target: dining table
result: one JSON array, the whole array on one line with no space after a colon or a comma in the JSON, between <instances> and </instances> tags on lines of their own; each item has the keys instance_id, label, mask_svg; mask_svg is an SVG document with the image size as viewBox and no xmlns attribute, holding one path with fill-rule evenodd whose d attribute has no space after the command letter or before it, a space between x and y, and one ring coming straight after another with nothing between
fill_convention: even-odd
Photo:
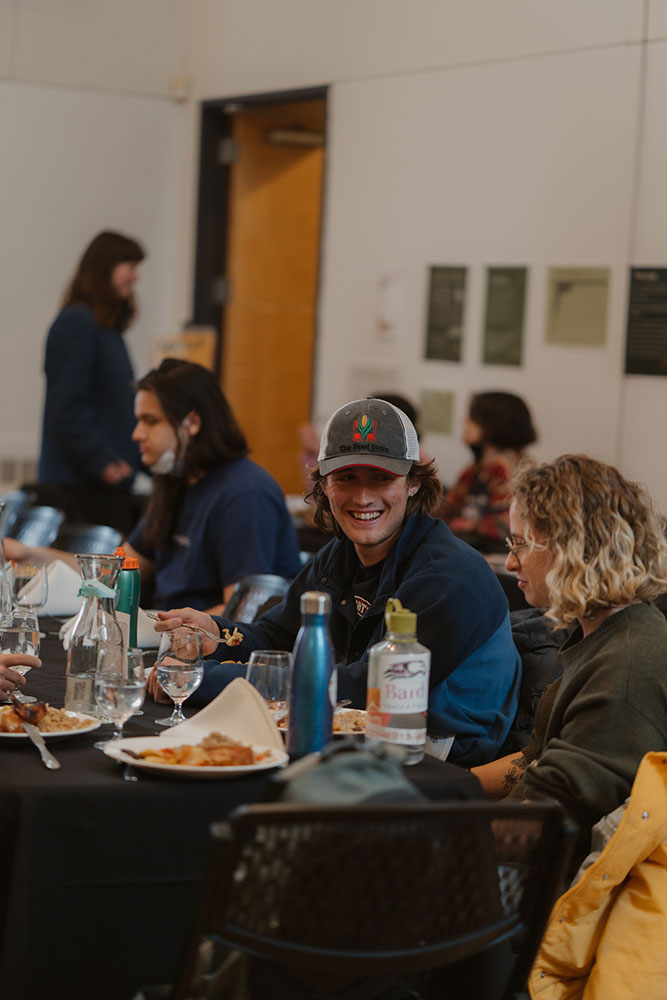
<instances>
[{"instance_id":1,"label":"dining table","mask_svg":"<svg viewBox=\"0 0 667 1000\"><path fill-rule=\"evenodd\" d=\"M48 771L29 739L0 739L0 855L3 889L0 895L0 998L15 1000L130 1000L141 987L173 982L189 940L210 857L210 827L242 804L275 800L280 786L271 770L200 781L189 772L181 777L135 769L136 781L124 781L124 767L92 745L101 738L111 738L111 726L105 725L92 732L74 732L47 742L62 767ZM64 705L66 656L59 634L61 620L42 618L41 668L30 670L24 691L59 708ZM483 798L478 779L462 768L427 756L404 771L426 797L434 799ZM161 731L155 721L167 713L147 695L142 715L133 716L124 727L125 736L155 736ZM158 650L146 650L146 665L153 664Z\"/></svg>"}]
</instances>

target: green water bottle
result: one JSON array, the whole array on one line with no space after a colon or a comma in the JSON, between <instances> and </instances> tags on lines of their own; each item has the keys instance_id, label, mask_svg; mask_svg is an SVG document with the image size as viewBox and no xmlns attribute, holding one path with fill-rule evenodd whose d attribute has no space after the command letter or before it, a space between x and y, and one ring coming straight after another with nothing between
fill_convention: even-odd
<instances>
[{"instance_id":1,"label":"green water bottle","mask_svg":"<svg viewBox=\"0 0 667 1000\"><path fill-rule=\"evenodd\" d=\"M141 588L139 562L136 558L126 556L124 549L121 547L116 549L114 554L123 558L123 561L117 584L116 617L123 633L123 640L126 649L133 649L137 647L137 622Z\"/></svg>"}]
</instances>

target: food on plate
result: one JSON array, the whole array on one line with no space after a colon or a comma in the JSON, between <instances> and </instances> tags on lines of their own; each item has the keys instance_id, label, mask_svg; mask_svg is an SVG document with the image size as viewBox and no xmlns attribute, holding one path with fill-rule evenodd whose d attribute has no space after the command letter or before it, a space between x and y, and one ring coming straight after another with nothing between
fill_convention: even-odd
<instances>
[{"instance_id":1,"label":"food on plate","mask_svg":"<svg viewBox=\"0 0 667 1000\"><path fill-rule=\"evenodd\" d=\"M78 717L62 709L55 708L47 704L38 702L32 705L21 707L22 714L27 707L33 712L40 704L45 708L43 713L38 712L29 719L26 712L26 721L31 722L43 733L48 733L68 731L84 728L90 725L90 718L84 717ZM0 733L21 733L25 732L21 719L15 707L1 707L0 712Z\"/></svg>"},{"instance_id":2,"label":"food on plate","mask_svg":"<svg viewBox=\"0 0 667 1000\"><path fill-rule=\"evenodd\" d=\"M334 713L333 722L333 732L345 733L354 732L365 732L366 726L366 714L365 710L348 709L343 709Z\"/></svg>"},{"instance_id":3,"label":"food on plate","mask_svg":"<svg viewBox=\"0 0 667 1000\"><path fill-rule=\"evenodd\" d=\"M366 711L353 709L341 709L335 711L333 717L333 725L332 732L338 734L361 733L365 732L366 726ZM277 722L279 730L283 731L287 729L289 720L287 714Z\"/></svg>"},{"instance_id":4,"label":"food on plate","mask_svg":"<svg viewBox=\"0 0 667 1000\"><path fill-rule=\"evenodd\" d=\"M155 763L194 766L237 766L250 765L260 762L268 756L268 752L260 753L256 752L249 746L234 740L217 732L212 732L198 744L187 744L147 749L131 755Z\"/></svg>"}]
</instances>

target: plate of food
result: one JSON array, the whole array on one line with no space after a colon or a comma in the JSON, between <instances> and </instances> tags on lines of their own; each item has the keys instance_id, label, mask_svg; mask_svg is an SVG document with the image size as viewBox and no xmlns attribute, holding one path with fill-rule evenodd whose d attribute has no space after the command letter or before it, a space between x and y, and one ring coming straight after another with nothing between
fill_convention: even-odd
<instances>
[{"instance_id":1,"label":"plate of food","mask_svg":"<svg viewBox=\"0 0 667 1000\"><path fill-rule=\"evenodd\" d=\"M40 719L35 719L34 723L47 741L61 739L94 731L101 725L101 721L89 715L57 708L45 703L45 710ZM19 740L28 740L29 738L23 727L21 720L14 706L2 706L0 710L0 739ZM34 709L41 703L36 703L28 707Z\"/></svg>"},{"instance_id":2,"label":"plate of food","mask_svg":"<svg viewBox=\"0 0 667 1000\"><path fill-rule=\"evenodd\" d=\"M111 741L104 749L105 754L115 760L129 764L136 768L176 777L191 777L203 779L215 779L246 775L284 765L288 758L285 751L252 743L243 743L217 732L211 732L198 742L186 742L175 737L134 737Z\"/></svg>"},{"instance_id":3,"label":"plate of food","mask_svg":"<svg viewBox=\"0 0 667 1000\"><path fill-rule=\"evenodd\" d=\"M335 709L333 716L333 736L351 735L362 735L365 733L367 712L363 710L345 708ZM284 733L287 731L289 719L285 714L277 724L279 730Z\"/></svg>"}]
</instances>

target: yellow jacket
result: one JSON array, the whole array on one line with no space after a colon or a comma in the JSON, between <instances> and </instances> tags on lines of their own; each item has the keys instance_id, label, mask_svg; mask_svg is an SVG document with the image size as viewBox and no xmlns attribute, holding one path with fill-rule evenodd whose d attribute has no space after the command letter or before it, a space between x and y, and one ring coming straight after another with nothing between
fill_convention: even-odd
<instances>
[{"instance_id":1,"label":"yellow jacket","mask_svg":"<svg viewBox=\"0 0 667 1000\"><path fill-rule=\"evenodd\" d=\"M649 752L642 758L627 806L616 831L598 858L554 905L528 984L531 1000L667 1000L667 752Z\"/></svg>"}]
</instances>

